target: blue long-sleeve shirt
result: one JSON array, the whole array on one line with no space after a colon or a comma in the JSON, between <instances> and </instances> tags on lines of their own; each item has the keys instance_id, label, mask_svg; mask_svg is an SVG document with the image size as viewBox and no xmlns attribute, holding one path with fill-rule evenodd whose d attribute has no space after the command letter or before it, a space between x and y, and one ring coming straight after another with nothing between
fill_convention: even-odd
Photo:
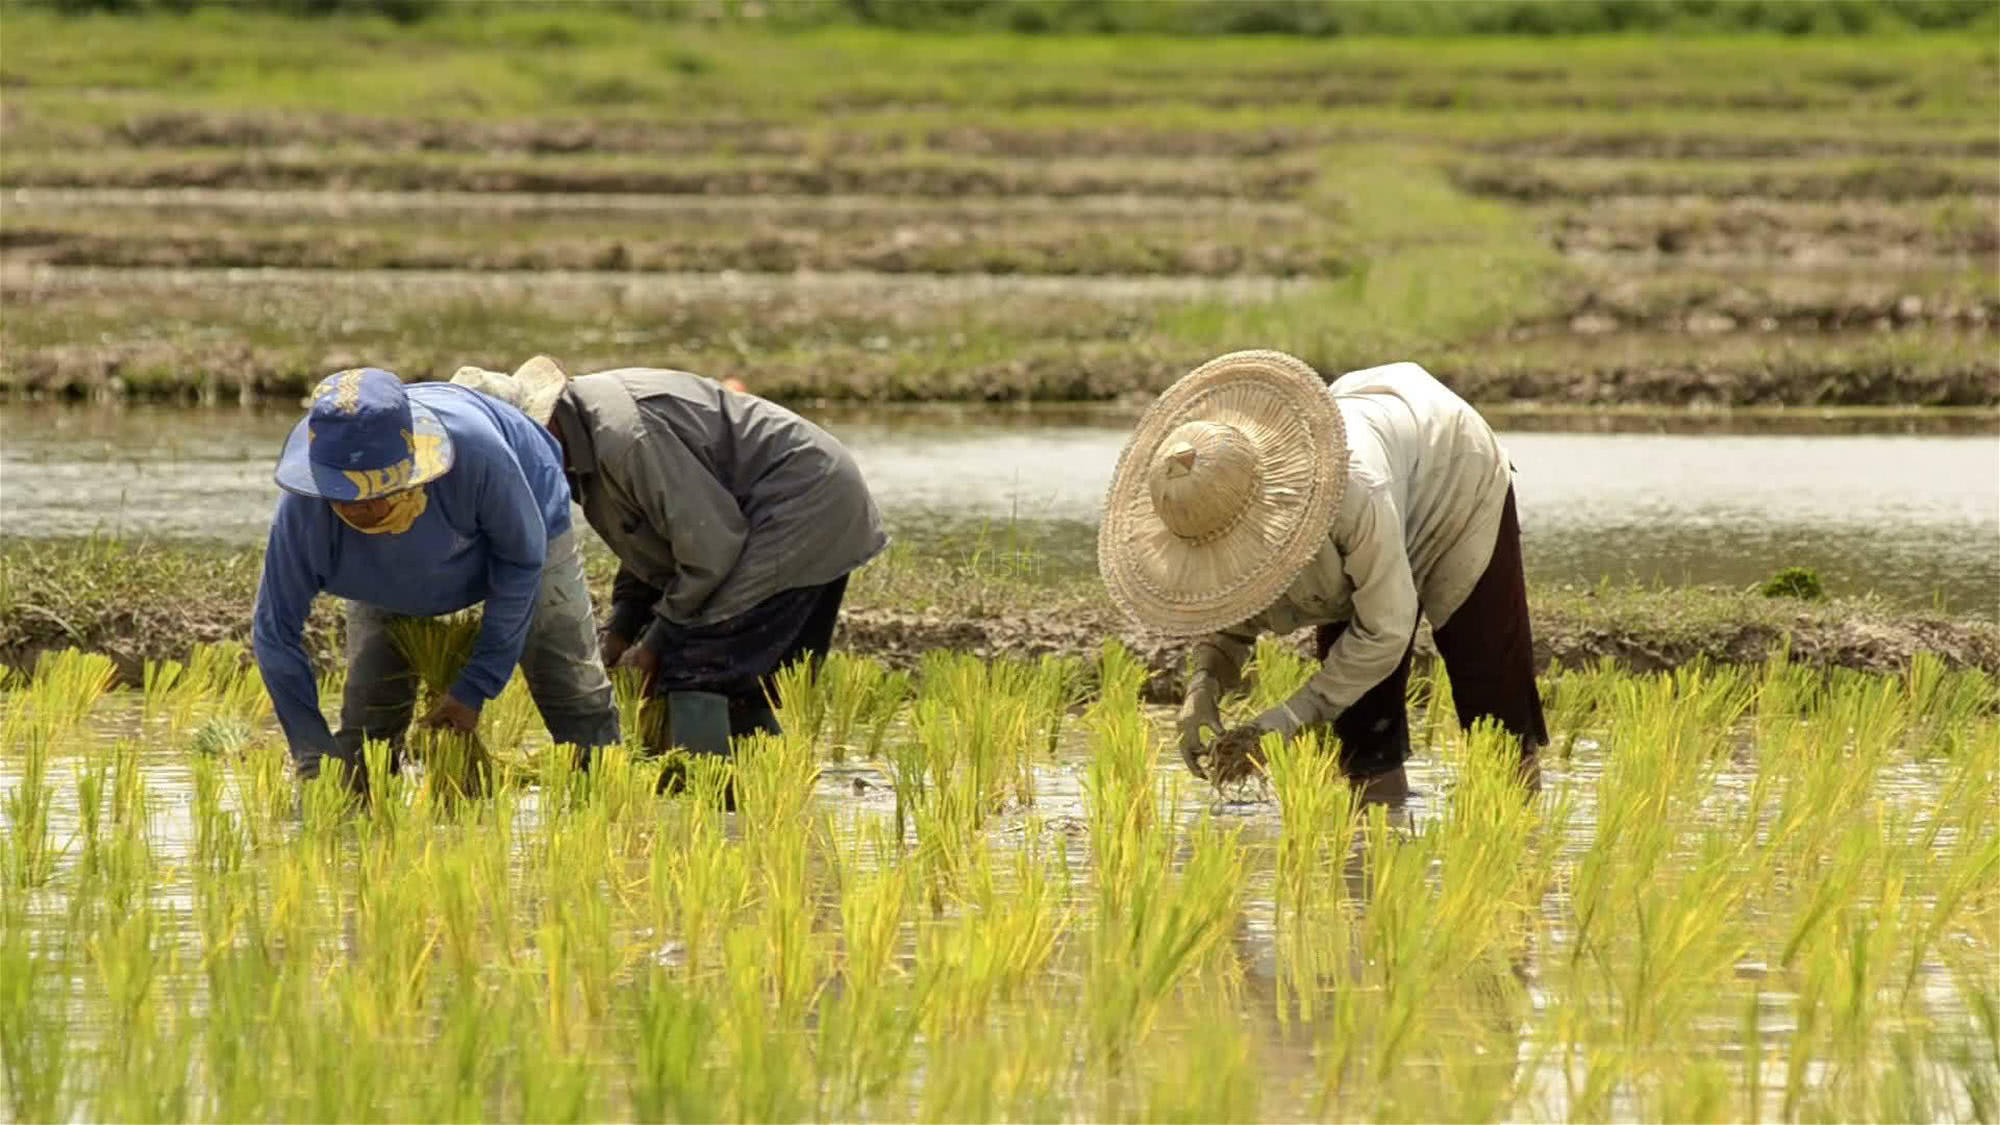
<instances>
[{"instance_id":1,"label":"blue long-sleeve shirt","mask_svg":"<svg viewBox=\"0 0 2000 1125\"><path fill-rule=\"evenodd\" d=\"M333 738L319 706L315 676L303 644L303 627L313 598L322 592L365 603L397 614L430 616L458 611L484 601L485 609L473 656L449 694L475 709L501 691L519 660L537 596L549 541L571 529L570 496L559 447L552 435L512 407L455 384L429 383L410 386L409 396L435 411L454 444L451 470L425 486L428 505L407 532L368 535L346 525L326 500L284 493L271 526L253 620L253 649L279 721L295 754L305 758L333 751Z\"/></svg>"}]
</instances>

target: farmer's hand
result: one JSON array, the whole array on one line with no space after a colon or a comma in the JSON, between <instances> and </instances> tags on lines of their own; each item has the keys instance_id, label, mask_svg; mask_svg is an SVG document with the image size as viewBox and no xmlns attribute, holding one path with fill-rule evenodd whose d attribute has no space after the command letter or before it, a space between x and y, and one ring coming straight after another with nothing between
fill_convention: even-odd
<instances>
[{"instance_id":1,"label":"farmer's hand","mask_svg":"<svg viewBox=\"0 0 2000 1125\"><path fill-rule=\"evenodd\" d=\"M623 667L633 667L640 670L642 683L641 690L642 697L649 697L653 692L655 682L659 673L661 658L658 652L643 644L636 644L625 648L617 663Z\"/></svg>"},{"instance_id":2,"label":"farmer's hand","mask_svg":"<svg viewBox=\"0 0 2000 1125\"><path fill-rule=\"evenodd\" d=\"M1261 713L1250 724L1260 733L1276 733L1288 740L1305 727L1330 721L1333 717L1322 699L1308 690L1302 689L1284 702Z\"/></svg>"},{"instance_id":3,"label":"farmer's hand","mask_svg":"<svg viewBox=\"0 0 2000 1125\"><path fill-rule=\"evenodd\" d=\"M1218 703L1220 687L1216 679L1206 672L1197 672L1191 682L1178 718L1180 752L1187 767L1197 777L1206 778L1201 759L1204 749L1202 731L1205 727L1219 734L1223 728Z\"/></svg>"},{"instance_id":4,"label":"farmer's hand","mask_svg":"<svg viewBox=\"0 0 2000 1125\"><path fill-rule=\"evenodd\" d=\"M607 670L618 665L622 657L632 645L630 639L606 627L601 633L600 640L600 656L603 665Z\"/></svg>"},{"instance_id":5,"label":"farmer's hand","mask_svg":"<svg viewBox=\"0 0 2000 1125\"><path fill-rule=\"evenodd\" d=\"M464 703L453 696L448 694L419 721L420 726L436 729L446 729L468 734L476 731L480 714L479 710Z\"/></svg>"}]
</instances>

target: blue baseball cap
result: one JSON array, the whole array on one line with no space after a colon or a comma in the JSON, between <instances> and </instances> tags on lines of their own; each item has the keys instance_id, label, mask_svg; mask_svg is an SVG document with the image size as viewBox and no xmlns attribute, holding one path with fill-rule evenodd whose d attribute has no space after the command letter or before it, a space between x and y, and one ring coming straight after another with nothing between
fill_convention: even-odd
<instances>
[{"instance_id":1,"label":"blue baseball cap","mask_svg":"<svg viewBox=\"0 0 2000 1125\"><path fill-rule=\"evenodd\" d=\"M433 410L411 400L398 376L375 367L341 371L321 381L313 391L310 411L288 436L274 474L277 485L292 493L335 501L367 500L418 487L446 473L453 463L453 446L449 435Z\"/></svg>"}]
</instances>

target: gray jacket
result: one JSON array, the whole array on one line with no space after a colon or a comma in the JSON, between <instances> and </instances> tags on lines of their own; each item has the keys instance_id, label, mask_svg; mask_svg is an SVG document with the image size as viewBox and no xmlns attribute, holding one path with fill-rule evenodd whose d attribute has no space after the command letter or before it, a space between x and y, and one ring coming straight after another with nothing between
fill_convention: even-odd
<instances>
[{"instance_id":1,"label":"gray jacket","mask_svg":"<svg viewBox=\"0 0 2000 1125\"><path fill-rule=\"evenodd\" d=\"M852 456L832 435L783 407L691 374L651 368L624 368L572 378L550 419L567 450L574 499L622 564L614 597L613 631L635 639L654 613L678 625L706 625L736 616L781 591L830 583L867 562L888 544L879 514Z\"/></svg>"}]
</instances>

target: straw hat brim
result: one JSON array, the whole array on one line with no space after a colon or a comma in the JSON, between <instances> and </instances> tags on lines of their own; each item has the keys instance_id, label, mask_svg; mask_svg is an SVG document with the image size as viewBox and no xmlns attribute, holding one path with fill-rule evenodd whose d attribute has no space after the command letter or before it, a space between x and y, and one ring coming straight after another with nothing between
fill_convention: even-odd
<instances>
[{"instance_id":1,"label":"straw hat brim","mask_svg":"<svg viewBox=\"0 0 2000 1125\"><path fill-rule=\"evenodd\" d=\"M470 366L460 367L450 382L480 391L513 405L539 425L546 426L568 382L568 377L554 360L545 355L538 355L525 363L510 376L497 372Z\"/></svg>"},{"instance_id":2,"label":"straw hat brim","mask_svg":"<svg viewBox=\"0 0 2000 1125\"><path fill-rule=\"evenodd\" d=\"M1109 487L1098 543L1100 571L1114 605L1141 626L1174 636L1198 636L1237 624L1270 607L1325 545L1347 481L1347 444L1343 424L1321 377L1308 364L1282 352L1259 350L1230 353L1207 362L1174 384L1147 409L1122 452ZM1193 542L1172 532L1154 507L1148 474L1167 438L1186 422L1217 422L1237 428L1256 450L1258 489L1237 519L1221 532Z\"/></svg>"}]
</instances>

